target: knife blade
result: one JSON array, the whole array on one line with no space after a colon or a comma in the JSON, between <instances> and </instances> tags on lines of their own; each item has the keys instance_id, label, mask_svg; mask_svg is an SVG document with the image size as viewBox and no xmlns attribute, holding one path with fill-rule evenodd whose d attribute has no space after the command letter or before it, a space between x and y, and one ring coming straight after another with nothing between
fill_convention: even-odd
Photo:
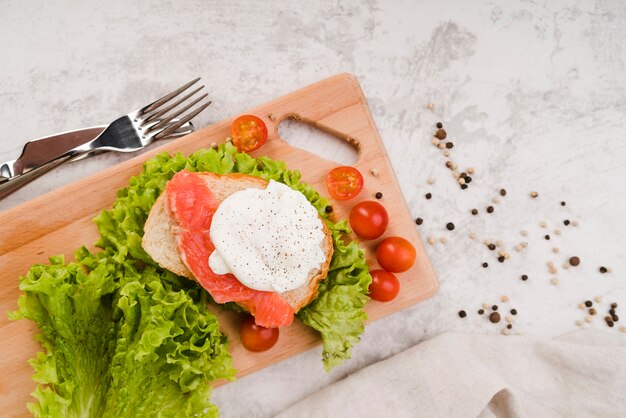
<instances>
[{"instance_id":1,"label":"knife blade","mask_svg":"<svg viewBox=\"0 0 626 418\"><path fill-rule=\"evenodd\" d=\"M70 150L94 139L106 128L106 124L102 126L95 126L56 134L49 136L36 139L26 143L20 156L15 160L11 160L4 163L0 164L0 182L5 178L6 180L23 174L31 170L41 166Z\"/></svg>"}]
</instances>

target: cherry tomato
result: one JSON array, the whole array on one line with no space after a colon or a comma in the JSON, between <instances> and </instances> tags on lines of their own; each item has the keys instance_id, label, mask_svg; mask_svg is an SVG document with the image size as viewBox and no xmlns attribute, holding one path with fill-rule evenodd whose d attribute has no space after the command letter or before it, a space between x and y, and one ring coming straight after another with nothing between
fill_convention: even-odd
<instances>
[{"instance_id":1,"label":"cherry tomato","mask_svg":"<svg viewBox=\"0 0 626 418\"><path fill-rule=\"evenodd\" d=\"M405 239L400 237L389 237L380 242L376 250L376 257L379 264L386 270L393 272L403 272L411 268L414 263L416 256L416 251L413 245Z\"/></svg>"},{"instance_id":2,"label":"cherry tomato","mask_svg":"<svg viewBox=\"0 0 626 418\"><path fill-rule=\"evenodd\" d=\"M328 190L332 197L338 200L347 200L356 196L362 190L364 181L360 172L356 168L348 166L341 166L335 168L328 173L326 180Z\"/></svg>"},{"instance_id":3,"label":"cherry tomato","mask_svg":"<svg viewBox=\"0 0 626 418\"><path fill-rule=\"evenodd\" d=\"M389 220L387 212L383 206L379 203L374 201L363 201L354 206L351 211L349 217L349 221L350 225L356 234L365 239L375 239L381 236L387 228Z\"/></svg>"},{"instance_id":4,"label":"cherry tomato","mask_svg":"<svg viewBox=\"0 0 626 418\"><path fill-rule=\"evenodd\" d=\"M257 352L265 351L274 346L278 339L279 335L279 328L266 328L256 324L253 316L249 315L242 322L239 329L241 342L246 349L250 351Z\"/></svg>"},{"instance_id":5,"label":"cherry tomato","mask_svg":"<svg viewBox=\"0 0 626 418\"><path fill-rule=\"evenodd\" d=\"M240 152L247 152L255 150L259 148L266 143L268 133L265 123L258 117L251 115L242 115L235 119L231 124L230 131L233 143Z\"/></svg>"},{"instance_id":6,"label":"cherry tomato","mask_svg":"<svg viewBox=\"0 0 626 418\"><path fill-rule=\"evenodd\" d=\"M374 270L370 272L372 278L372 282L369 287L370 297L378 301L385 302L392 300L396 297L400 289L400 283L396 276L393 274L384 270Z\"/></svg>"}]
</instances>

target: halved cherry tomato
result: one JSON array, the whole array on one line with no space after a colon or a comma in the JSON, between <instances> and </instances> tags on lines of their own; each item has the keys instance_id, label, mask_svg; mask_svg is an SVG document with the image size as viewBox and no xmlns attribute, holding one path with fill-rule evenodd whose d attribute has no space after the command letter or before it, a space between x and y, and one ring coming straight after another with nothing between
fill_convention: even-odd
<instances>
[{"instance_id":1,"label":"halved cherry tomato","mask_svg":"<svg viewBox=\"0 0 626 418\"><path fill-rule=\"evenodd\" d=\"M356 168L349 166L341 166L335 168L328 173L326 180L328 190L332 197L338 200L347 200L353 198L360 192L363 187L363 178L360 172Z\"/></svg>"},{"instance_id":2,"label":"halved cherry tomato","mask_svg":"<svg viewBox=\"0 0 626 418\"><path fill-rule=\"evenodd\" d=\"M380 242L376 250L376 255L378 263L386 270L393 272L402 272L411 268L414 263L416 256L416 251L413 245L405 239L400 237L389 237Z\"/></svg>"},{"instance_id":3,"label":"halved cherry tomato","mask_svg":"<svg viewBox=\"0 0 626 418\"><path fill-rule=\"evenodd\" d=\"M255 352L260 352L268 350L275 345L279 337L279 328L266 328L256 324L253 316L249 315L242 322L239 329L241 342L247 350Z\"/></svg>"},{"instance_id":4,"label":"halved cherry tomato","mask_svg":"<svg viewBox=\"0 0 626 418\"><path fill-rule=\"evenodd\" d=\"M370 297L378 301L385 302L392 300L396 297L400 289L400 283L396 276L393 274L384 270L374 270L370 272L372 278L372 282L369 287Z\"/></svg>"},{"instance_id":5,"label":"halved cherry tomato","mask_svg":"<svg viewBox=\"0 0 626 418\"><path fill-rule=\"evenodd\" d=\"M259 148L266 143L268 133L265 123L258 117L251 115L242 115L235 119L231 124L230 131L233 143L239 152L247 152L255 150Z\"/></svg>"},{"instance_id":6,"label":"halved cherry tomato","mask_svg":"<svg viewBox=\"0 0 626 418\"><path fill-rule=\"evenodd\" d=\"M349 221L350 225L356 234L365 239L375 239L381 236L387 228L389 220L387 212L383 206L379 203L374 201L363 201L354 206L351 211L349 217Z\"/></svg>"}]
</instances>

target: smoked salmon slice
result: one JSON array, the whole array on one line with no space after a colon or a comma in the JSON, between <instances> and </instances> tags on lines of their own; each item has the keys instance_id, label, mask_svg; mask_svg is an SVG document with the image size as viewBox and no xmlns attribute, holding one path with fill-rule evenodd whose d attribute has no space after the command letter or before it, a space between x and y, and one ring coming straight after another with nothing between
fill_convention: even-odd
<instances>
[{"instance_id":1,"label":"smoked salmon slice","mask_svg":"<svg viewBox=\"0 0 626 418\"><path fill-rule=\"evenodd\" d=\"M166 185L169 211L179 229L175 233L181 260L217 303L236 302L246 308L254 317L257 324L266 327L279 327L291 325L294 315L294 310L278 293L254 290L239 282L233 274L218 275L213 272L208 263L209 257L215 248L211 241L209 232L212 218L219 204L213 193L201 177L188 171L180 171Z\"/></svg>"}]
</instances>

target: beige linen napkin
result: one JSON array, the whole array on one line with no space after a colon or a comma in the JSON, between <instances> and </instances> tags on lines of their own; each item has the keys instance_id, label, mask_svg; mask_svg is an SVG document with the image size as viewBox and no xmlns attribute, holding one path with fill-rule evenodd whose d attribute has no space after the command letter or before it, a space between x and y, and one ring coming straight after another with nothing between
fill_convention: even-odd
<instances>
[{"instance_id":1,"label":"beige linen napkin","mask_svg":"<svg viewBox=\"0 0 626 418\"><path fill-rule=\"evenodd\" d=\"M622 417L626 416L626 335L613 330L605 332L589 330L582 330L554 340L544 340L521 336L493 336L445 333L385 360L370 366L298 402L280 414L280 418L295 417L447 417Z\"/></svg>"}]
</instances>

